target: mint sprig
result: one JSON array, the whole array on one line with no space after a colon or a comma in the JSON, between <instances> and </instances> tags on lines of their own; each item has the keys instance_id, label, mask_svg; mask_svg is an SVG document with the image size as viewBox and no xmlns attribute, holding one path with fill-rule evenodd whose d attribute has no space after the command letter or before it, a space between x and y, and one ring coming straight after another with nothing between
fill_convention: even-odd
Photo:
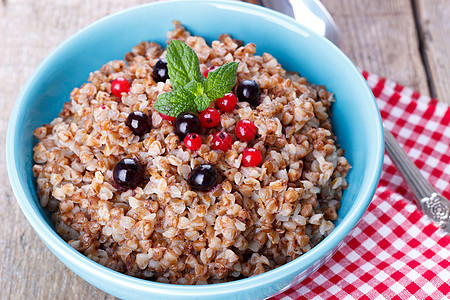
<instances>
[{"instance_id":1,"label":"mint sprig","mask_svg":"<svg viewBox=\"0 0 450 300\"><path fill-rule=\"evenodd\" d=\"M176 117L183 112L193 112L205 110L215 99L223 97L225 94L230 92L235 83L238 64L237 62L230 62L223 65L208 74L206 80L200 71L200 67L198 58L196 54L191 48L181 41L177 40L173 40L168 44L166 57L169 76L173 91L160 94L153 107L161 113L169 116Z\"/></svg>"}]
</instances>

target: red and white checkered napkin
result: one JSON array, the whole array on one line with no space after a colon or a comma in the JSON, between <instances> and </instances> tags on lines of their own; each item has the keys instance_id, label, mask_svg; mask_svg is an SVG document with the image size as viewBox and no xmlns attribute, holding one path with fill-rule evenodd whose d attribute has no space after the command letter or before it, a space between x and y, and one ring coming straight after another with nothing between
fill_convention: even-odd
<instances>
[{"instance_id":1,"label":"red and white checkered napkin","mask_svg":"<svg viewBox=\"0 0 450 300\"><path fill-rule=\"evenodd\" d=\"M273 299L445 299L450 299L450 236L444 235L442 230L437 228L417 208L413 203L414 196L388 156L385 155L380 182L370 206L352 233L347 243L324 265L316 272L302 282L280 294L276 295ZM422 173L446 198L450 199L450 107L382 78L363 72L364 75L376 98L384 124L392 133Z\"/></svg>"}]
</instances>

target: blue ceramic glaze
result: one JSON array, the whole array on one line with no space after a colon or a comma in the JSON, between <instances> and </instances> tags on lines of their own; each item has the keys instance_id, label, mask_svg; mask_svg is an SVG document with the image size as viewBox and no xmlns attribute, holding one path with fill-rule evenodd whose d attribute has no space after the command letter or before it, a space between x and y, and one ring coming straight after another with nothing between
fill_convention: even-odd
<instances>
[{"instance_id":1,"label":"blue ceramic glaze","mask_svg":"<svg viewBox=\"0 0 450 300\"><path fill-rule=\"evenodd\" d=\"M274 11L236 1L170 1L139 6L107 17L83 29L54 50L39 66L26 83L17 99L8 126L6 151L8 172L12 188L25 216L43 241L58 258L82 278L101 289L117 297L127 299L197 299L201 298L228 299L255 299L267 297L287 286L296 278L294 283L307 277L330 257L360 219L371 201L380 175L384 148L381 119L373 96L360 72L340 50L328 41L298 24L292 19ZM336 102L333 106L333 126L339 142L346 151L346 156L352 166L348 176L349 188L345 191L335 230L317 246L296 260L267 273L234 282L202 286L181 286L152 282L127 276L108 269L88 259L73 249L56 234L48 217L40 206L36 194L35 181L32 174L32 149L36 141L32 134L33 130L56 117L73 89L86 82L90 72L98 69L105 63L114 59L121 59L135 45L144 40L155 41L164 46L166 40L165 33L173 28L171 20L179 20L195 35L204 36L208 43L218 38L221 33L228 33L234 38L257 44L257 53L269 52L288 70L297 71L311 82L324 85L335 94Z\"/></svg>"}]
</instances>

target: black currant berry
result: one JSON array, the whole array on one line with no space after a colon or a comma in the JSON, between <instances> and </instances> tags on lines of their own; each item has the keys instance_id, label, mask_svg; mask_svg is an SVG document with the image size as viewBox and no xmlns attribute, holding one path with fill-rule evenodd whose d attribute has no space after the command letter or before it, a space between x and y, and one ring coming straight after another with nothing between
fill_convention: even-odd
<instances>
[{"instance_id":1,"label":"black currant berry","mask_svg":"<svg viewBox=\"0 0 450 300\"><path fill-rule=\"evenodd\" d=\"M167 79L169 79L169 77L167 65L167 60L164 58L162 58L158 60L154 67L153 72L153 78L155 82L166 82Z\"/></svg>"},{"instance_id":2,"label":"black currant berry","mask_svg":"<svg viewBox=\"0 0 450 300\"><path fill-rule=\"evenodd\" d=\"M260 99L260 88L258 84L253 80L245 80L241 82L240 82L236 88L236 95L238 99L241 102L245 102L243 101L250 103L250 105L254 106L258 105L258 103Z\"/></svg>"},{"instance_id":3,"label":"black currant berry","mask_svg":"<svg viewBox=\"0 0 450 300\"><path fill-rule=\"evenodd\" d=\"M214 166L207 164L203 164L197 166L193 169L189 175L188 182L192 190L197 191L208 191L213 188L216 183L217 177L217 172Z\"/></svg>"},{"instance_id":4,"label":"black currant berry","mask_svg":"<svg viewBox=\"0 0 450 300\"><path fill-rule=\"evenodd\" d=\"M199 134L201 129L201 124L199 119L195 114L191 113L183 113L179 114L175 121L174 128L175 128L175 132L180 139L180 141L183 141L186 135L190 133L195 133Z\"/></svg>"},{"instance_id":5,"label":"black currant berry","mask_svg":"<svg viewBox=\"0 0 450 300\"><path fill-rule=\"evenodd\" d=\"M140 163L140 162L132 158L124 158L115 165L113 172L113 177L115 182L120 188L127 189L133 189L137 187L142 181L144 177L144 172L145 172L144 168Z\"/></svg>"},{"instance_id":6,"label":"black currant berry","mask_svg":"<svg viewBox=\"0 0 450 300\"><path fill-rule=\"evenodd\" d=\"M131 113L130 113L127 118L126 120L126 124L132 131L135 135L141 136L151 131L151 123L150 119L147 115L140 111L135 111Z\"/></svg>"}]
</instances>

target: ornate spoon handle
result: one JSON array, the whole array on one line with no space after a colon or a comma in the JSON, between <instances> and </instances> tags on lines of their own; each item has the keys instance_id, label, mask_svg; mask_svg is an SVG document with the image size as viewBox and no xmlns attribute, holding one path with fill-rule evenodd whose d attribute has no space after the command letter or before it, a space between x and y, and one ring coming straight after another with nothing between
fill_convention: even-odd
<instances>
[{"instance_id":1,"label":"ornate spoon handle","mask_svg":"<svg viewBox=\"0 0 450 300\"><path fill-rule=\"evenodd\" d=\"M417 205L430 219L434 223L439 227L441 227L446 233L450 234L450 202L436 191L436 190L423 176L418 169L406 154L389 131L385 127L384 130L386 151L404 178L415 195Z\"/></svg>"}]
</instances>

